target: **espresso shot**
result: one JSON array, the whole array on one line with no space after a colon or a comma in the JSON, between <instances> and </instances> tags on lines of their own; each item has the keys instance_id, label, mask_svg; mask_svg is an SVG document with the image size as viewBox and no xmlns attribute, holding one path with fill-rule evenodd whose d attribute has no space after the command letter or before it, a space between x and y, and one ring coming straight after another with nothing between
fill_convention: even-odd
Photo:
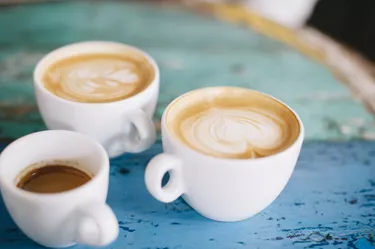
<instances>
[{"instance_id":1,"label":"espresso shot","mask_svg":"<svg viewBox=\"0 0 375 249\"><path fill-rule=\"evenodd\" d=\"M17 187L26 191L37 193L57 193L71 190L81 186L91 180L91 177L86 173L76 168L70 166L64 165L55 165L51 164L43 167L33 169L28 172L21 178L17 184Z\"/></svg>"}]
</instances>

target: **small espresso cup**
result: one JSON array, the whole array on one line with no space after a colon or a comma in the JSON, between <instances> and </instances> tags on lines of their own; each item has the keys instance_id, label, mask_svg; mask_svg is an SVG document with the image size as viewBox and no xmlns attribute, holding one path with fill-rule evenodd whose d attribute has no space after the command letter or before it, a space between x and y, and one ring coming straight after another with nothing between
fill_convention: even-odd
<instances>
[{"instance_id":1,"label":"small espresso cup","mask_svg":"<svg viewBox=\"0 0 375 249\"><path fill-rule=\"evenodd\" d=\"M104 246L109 244L117 238L119 231L118 222L111 208L105 203L107 195L109 179L109 159L103 147L93 139L82 134L70 131L56 130L33 133L21 138L10 144L0 155L0 180L1 192L4 203L15 223L29 238L46 247L67 247L77 243L95 246ZM62 162L66 164L73 164L93 176L88 182L74 189L62 192L44 194L26 191L17 187L17 177L31 165L39 164L43 162L49 163Z\"/></svg>"},{"instance_id":2,"label":"small espresso cup","mask_svg":"<svg viewBox=\"0 0 375 249\"><path fill-rule=\"evenodd\" d=\"M68 45L52 51L39 61L34 71L34 85L37 104L42 117L48 129L76 131L90 136L101 143L111 158L126 152L135 153L140 152L150 147L156 139L156 133L152 118L157 103L159 88L159 69L153 58L139 49L125 44L105 41L90 41ZM130 80L136 76L143 77L131 71L131 62L135 61L141 65L147 65L150 75L147 84L140 90L129 96L111 101L95 102L77 101L69 97L55 94L47 89L45 76L49 69L63 60L74 59L80 56L90 57L96 55L122 56L130 58L130 69L125 69L121 72L107 72L100 65L88 72L84 68L80 73L77 68L73 76L65 77L63 89L84 90L96 87L99 80L107 82L107 88L118 85L121 77ZM83 86L73 84L85 80ZM76 77L74 82L69 78ZM70 64L65 61L65 65ZM103 70L98 73L98 69Z\"/></svg>"},{"instance_id":3,"label":"small espresso cup","mask_svg":"<svg viewBox=\"0 0 375 249\"><path fill-rule=\"evenodd\" d=\"M282 191L291 176L299 155L304 135L303 125L297 114L285 104L271 96L253 90L233 87L211 87L192 91L179 97L169 104L162 117L162 140L164 152L154 157L147 166L145 173L145 183L148 190L157 200L168 203L173 201L181 196L189 205L202 215L210 219L227 222L244 220L258 213L272 203ZM287 141L284 149L272 152L266 148L261 152L265 155L252 157L251 149L247 149L249 154L229 154L239 149L242 150L247 143L257 142L260 147L272 146L274 142L265 141L261 139L270 139L278 130L270 120L275 120L290 133L290 140L281 132L279 136ZM275 110L276 115L293 120L294 124L289 123L271 115L262 116L262 109L257 112L259 108L265 108L263 111ZM216 108L204 114L204 108L214 103L220 105L228 105L227 109L220 110ZM207 148L221 137L225 137L226 141L215 143L216 155L211 153ZM246 114L247 108L254 113L254 123ZM162 185L162 178L169 172L169 180L165 186ZM245 106L244 111L232 112L239 104ZM198 147L191 146L188 142L201 143ZM197 136L188 141L184 135ZM245 127L243 134L240 130L250 122L250 127ZM184 119L195 112L190 119ZM187 120L184 124L180 120ZM215 134L210 137L211 132ZM253 110L252 106L258 109ZM206 118L202 119L205 114Z\"/></svg>"}]
</instances>

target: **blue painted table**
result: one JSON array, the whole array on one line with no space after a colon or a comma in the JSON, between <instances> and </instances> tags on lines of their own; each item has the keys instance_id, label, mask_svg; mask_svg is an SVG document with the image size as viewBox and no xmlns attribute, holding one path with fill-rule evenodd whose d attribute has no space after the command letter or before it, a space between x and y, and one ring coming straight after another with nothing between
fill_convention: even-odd
<instances>
[{"instance_id":1,"label":"blue painted table","mask_svg":"<svg viewBox=\"0 0 375 249\"><path fill-rule=\"evenodd\" d=\"M41 56L50 50L67 43L85 40L104 39L120 41L141 47L155 57L161 68L161 92L154 122L158 125L164 108L172 99L189 90L203 86L218 85L234 85L253 88L275 95L291 105L300 115L306 126L306 139L295 171L286 188L272 205L252 218L239 223L219 223L201 217L181 200L168 204L157 202L146 191L143 178L144 168L151 157L162 151L160 141L144 153L133 155L124 155L111 161L111 175L108 201L119 218L120 234L118 240L107 248L119 249L126 248L288 248L374 248L375 218L375 142L363 140L374 135L375 129L372 116L351 97L351 93L325 68L284 45L247 29L224 23L177 8L163 7L157 5L114 2L82 2L70 1L51 4L39 4L4 8L0 10L0 147L21 136L45 128L35 105L31 78L33 66ZM0 199L0 249L30 249L39 248L16 228Z\"/></svg>"},{"instance_id":2,"label":"blue painted table","mask_svg":"<svg viewBox=\"0 0 375 249\"><path fill-rule=\"evenodd\" d=\"M358 142L341 143L311 142L304 145L296 170L286 188L272 205L252 218L242 222L232 223L223 223L211 221L199 215L180 199L170 204L163 204L153 199L145 189L143 175L145 166L150 158L162 150L159 143L140 155L125 155L111 161L111 175L108 202L115 212L119 220L120 232L119 239L108 248L254 248L356 248L364 249L373 248L375 225L375 181L373 177L375 168L375 142ZM19 231L1 204L0 242L1 248L29 249L38 247ZM83 245L76 248L85 248Z\"/></svg>"}]
</instances>

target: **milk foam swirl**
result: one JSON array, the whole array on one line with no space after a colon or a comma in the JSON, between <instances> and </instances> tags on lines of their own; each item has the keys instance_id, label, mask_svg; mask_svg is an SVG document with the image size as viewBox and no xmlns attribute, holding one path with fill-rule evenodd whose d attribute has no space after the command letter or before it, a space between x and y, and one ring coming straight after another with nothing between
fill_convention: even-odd
<instances>
[{"instance_id":1,"label":"milk foam swirl","mask_svg":"<svg viewBox=\"0 0 375 249\"><path fill-rule=\"evenodd\" d=\"M238 109L213 107L188 117L182 121L180 128L186 142L192 147L206 154L214 156L232 158L253 158L266 156L274 153L288 145L287 122L268 110L260 109Z\"/></svg>"},{"instance_id":2,"label":"milk foam swirl","mask_svg":"<svg viewBox=\"0 0 375 249\"><path fill-rule=\"evenodd\" d=\"M63 98L75 101L86 102L104 102L113 101L126 98L139 89L140 85L145 84L144 77L141 66L132 61L127 61L120 57L94 57L87 59L66 61L66 63L55 64L46 74L47 88L55 94Z\"/></svg>"}]
</instances>

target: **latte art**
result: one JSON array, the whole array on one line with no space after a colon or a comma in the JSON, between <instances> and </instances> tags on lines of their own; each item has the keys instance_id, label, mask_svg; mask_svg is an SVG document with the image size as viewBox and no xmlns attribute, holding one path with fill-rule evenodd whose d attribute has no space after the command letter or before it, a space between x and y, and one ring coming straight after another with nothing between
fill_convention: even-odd
<instances>
[{"instance_id":1,"label":"latte art","mask_svg":"<svg viewBox=\"0 0 375 249\"><path fill-rule=\"evenodd\" d=\"M56 95L65 99L81 102L108 102L120 100L131 96L142 90L149 84L152 79L151 70L142 62L130 57L102 54L104 55L83 55L69 58L59 61L50 67L45 74L44 81L47 89Z\"/></svg>"},{"instance_id":2,"label":"latte art","mask_svg":"<svg viewBox=\"0 0 375 249\"><path fill-rule=\"evenodd\" d=\"M193 149L204 154L215 157L245 159L265 157L282 151L292 145L299 135L299 123L294 114L286 106L274 99L260 93L247 89L231 87L212 87L193 91L176 100L166 112L167 125L171 132L184 143Z\"/></svg>"},{"instance_id":3,"label":"latte art","mask_svg":"<svg viewBox=\"0 0 375 249\"><path fill-rule=\"evenodd\" d=\"M181 127L181 132L189 145L196 148L201 151L214 156L253 158L265 156L276 150L285 143L285 132L283 131L287 125L279 118L272 113L268 113L263 110L252 109L246 110L219 108L214 107L196 115L191 116L182 122Z\"/></svg>"}]
</instances>

